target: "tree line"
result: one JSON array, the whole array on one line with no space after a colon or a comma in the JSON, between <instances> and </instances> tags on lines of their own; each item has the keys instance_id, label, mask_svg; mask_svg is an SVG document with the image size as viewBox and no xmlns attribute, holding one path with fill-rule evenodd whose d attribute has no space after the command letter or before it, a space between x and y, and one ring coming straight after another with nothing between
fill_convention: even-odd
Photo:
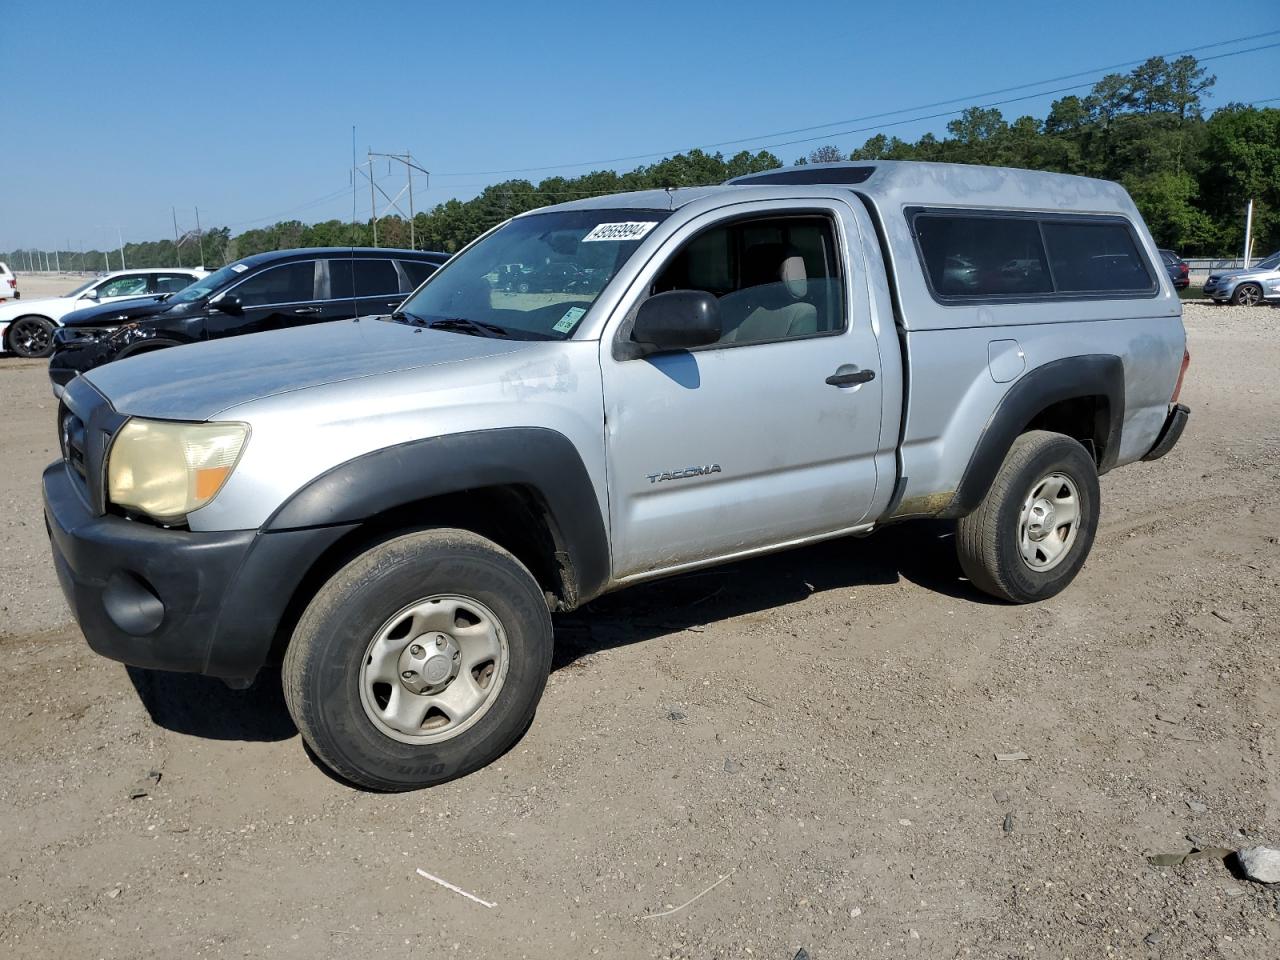
<instances>
[{"instance_id":1,"label":"tree line","mask_svg":"<svg viewBox=\"0 0 1280 960\"><path fill-rule=\"evenodd\" d=\"M1010 121L994 107L970 107L948 124L945 138L926 133L914 142L877 134L849 154L832 145L820 146L794 162L913 160L996 165L1083 175L1118 181L1130 192L1159 245L1187 255L1237 256L1243 247L1245 202L1254 199L1255 254L1263 256L1280 247L1280 110L1230 103L1205 117L1202 96L1216 81L1191 56L1152 58L1127 74L1111 74L1098 81L1086 96L1069 95L1054 101L1043 119L1024 114ZM696 149L623 173L605 170L571 178L551 177L536 183L518 178L489 186L469 201L449 200L413 217L413 246L453 253L482 232L516 214L563 201L629 190L706 185L783 165L774 153L744 151L729 157ZM332 220L309 224L294 219L232 235L226 226L203 232L203 265L216 267L254 253L303 246L373 246L375 223ZM172 240L125 244L124 259L130 267L192 265L200 259L196 240L189 237L178 248ZM119 269L119 251L60 251L57 258L65 270ZM409 221L397 215L376 220L378 246L407 248L412 241ZM26 250L7 254L14 269L23 267Z\"/></svg>"}]
</instances>

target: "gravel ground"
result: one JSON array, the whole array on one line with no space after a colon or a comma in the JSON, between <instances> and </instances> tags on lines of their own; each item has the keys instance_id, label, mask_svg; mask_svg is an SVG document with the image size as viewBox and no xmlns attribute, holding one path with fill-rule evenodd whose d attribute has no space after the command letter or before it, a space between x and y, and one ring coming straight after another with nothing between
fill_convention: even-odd
<instances>
[{"instance_id":1,"label":"gravel ground","mask_svg":"<svg viewBox=\"0 0 1280 960\"><path fill-rule=\"evenodd\" d=\"M991 604L961 581L945 524L910 525L622 592L557 623L557 664L533 728L501 761L470 777L426 792L391 797L358 792L329 779L302 749L272 677L241 694L200 678L133 671L91 655L62 608L48 563L35 486L52 453L52 403L40 365L0 359L4 399L0 594L0 957L330 957L361 956L746 958L845 957L1272 958L1280 955L1280 890L1236 878L1220 859L1152 867L1148 854L1280 842L1280 590L1280 398L1280 312L1190 305L1186 317L1194 360L1183 395L1194 411L1187 437L1165 461L1122 469L1103 479L1103 520L1091 560L1066 594L1030 608ZM489 910L417 875L418 867L497 904Z\"/></svg>"}]
</instances>

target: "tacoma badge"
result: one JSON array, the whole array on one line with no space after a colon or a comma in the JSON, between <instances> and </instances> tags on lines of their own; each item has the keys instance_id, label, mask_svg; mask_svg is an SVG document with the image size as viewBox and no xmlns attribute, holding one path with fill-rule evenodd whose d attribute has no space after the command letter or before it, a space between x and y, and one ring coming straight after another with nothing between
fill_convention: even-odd
<instances>
[{"instance_id":1,"label":"tacoma badge","mask_svg":"<svg viewBox=\"0 0 1280 960\"><path fill-rule=\"evenodd\" d=\"M713 474L722 472L721 466L717 463L703 466L695 466L677 470L651 474L647 476L651 484L669 480L682 479Z\"/></svg>"}]
</instances>

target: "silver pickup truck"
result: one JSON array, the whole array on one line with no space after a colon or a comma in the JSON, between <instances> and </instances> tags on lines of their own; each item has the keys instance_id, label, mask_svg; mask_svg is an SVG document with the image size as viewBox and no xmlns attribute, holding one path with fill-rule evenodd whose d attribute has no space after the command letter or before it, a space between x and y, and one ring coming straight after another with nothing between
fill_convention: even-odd
<instances>
[{"instance_id":1,"label":"silver pickup truck","mask_svg":"<svg viewBox=\"0 0 1280 960\"><path fill-rule=\"evenodd\" d=\"M46 515L61 586L93 650L127 663L249 682L265 665L281 663L288 708L314 754L345 779L380 790L415 789L464 774L497 758L530 724L552 662L552 615L632 583L918 517L955 518L961 567L976 588L1015 604L1048 598L1070 584L1090 551L1100 514L1098 474L1170 451L1188 420L1177 394L1188 362L1180 308L1153 241L1125 190L1112 183L1061 175L954 165L879 163L796 166L709 187L603 196L521 214L474 241L406 299L397 313L178 348L107 365L69 382L59 414L62 457L43 474Z\"/></svg>"}]
</instances>

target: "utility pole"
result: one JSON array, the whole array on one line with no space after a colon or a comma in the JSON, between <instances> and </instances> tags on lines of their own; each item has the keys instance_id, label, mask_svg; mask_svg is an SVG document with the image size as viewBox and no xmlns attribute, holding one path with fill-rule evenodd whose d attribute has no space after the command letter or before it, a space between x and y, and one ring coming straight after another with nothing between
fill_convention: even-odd
<instances>
[{"instance_id":1,"label":"utility pole","mask_svg":"<svg viewBox=\"0 0 1280 960\"><path fill-rule=\"evenodd\" d=\"M413 168L410 163L406 163L406 168L408 179L408 189L409 217L411 236L411 249L416 250L416 230L414 218L413 185ZM411 160L411 152L407 147L405 156Z\"/></svg>"},{"instance_id":2,"label":"utility pole","mask_svg":"<svg viewBox=\"0 0 1280 960\"><path fill-rule=\"evenodd\" d=\"M195 218L197 226L197 234L199 247L200 259L199 266L203 267L206 265L203 247L202 231L199 218L198 205L195 209Z\"/></svg>"},{"instance_id":3,"label":"utility pole","mask_svg":"<svg viewBox=\"0 0 1280 960\"><path fill-rule=\"evenodd\" d=\"M180 248L179 245L179 239L178 228L176 220L176 208L171 205L171 212L173 220L175 239L175 252L177 259L177 266L182 267Z\"/></svg>"},{"instance_id":4,"label":"utility pole","mask_svg":"<svg viewBox=\"0 0 1280 960\"><path fill-rule=\"evenodd\" d=\"M122 237L122 232L120 227L118 227L118 237L121 266L121 270L127 269L125 264L124 249L124 245Z\"/></svg>"},{"instance_id":5,"label":"utility pole","mask_svg":"<svg viewBox=\"0 0 1280 960\"><path fill-rule=\"evenodd\" d=\"M1247 204L1246 211L1246 218L1245 235L1243 255L1243 267L1247 270L1250 265L1250 259L1252 244L1252 224L1254 201L1250 199Z\"/></svg>"},{"instance_id":6,"label":"utility pole","mask_svg":"<svg viewBox=\"0 0 1280 960\"><path fill-rule=\"evenodd\" d=\"M370 147L367 152L369 171L371 206L371 217L373 246L378 248L377 229L377 216L375 194L374 172L372 164L372 158L373 154Z\"/></svg>"},{"instance_id":7,"label":"utility pole","mask_svg":"<svg viewBox=\"0 0 1280 960\"><path fill-rule=\"evenodd\" d=\"M61 273L60 260L60 251L55 250L55 268L58 273Z\"/></svg>"}]
</instances>

